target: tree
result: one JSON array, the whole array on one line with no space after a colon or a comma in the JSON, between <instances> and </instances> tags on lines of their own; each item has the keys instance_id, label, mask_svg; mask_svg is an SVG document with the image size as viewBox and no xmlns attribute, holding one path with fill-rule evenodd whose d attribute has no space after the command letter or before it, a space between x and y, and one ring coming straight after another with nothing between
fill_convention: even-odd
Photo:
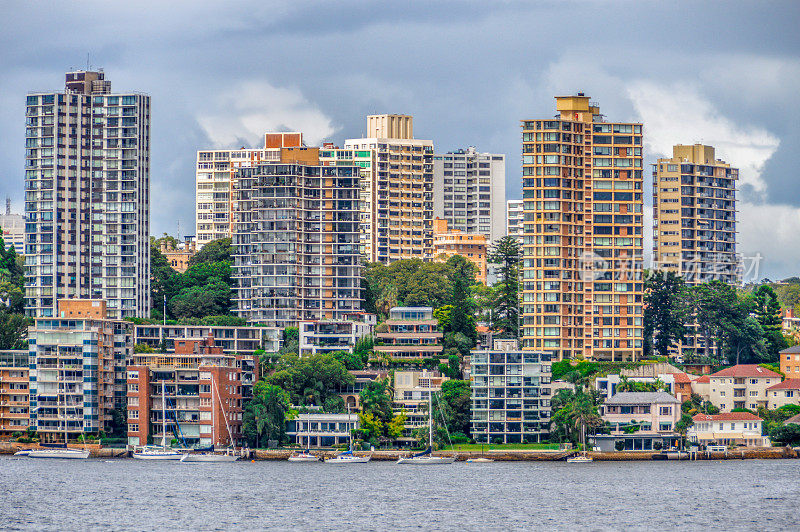
<instances>
[{"instance_id":1,"label":"tree","mask_svg":"<svg viewBox=\"0 0 800 532\"><path fill-rule=\"evenodd\" d=\"M363 439L370 442L373 445L379 445L384 432L384 423L372 413L361 412L358 414L359 420L359 429L363 435Z\"/></svg>"},{"instance_id":2,"label":"tree","mask_svg":"<svg viewBox=\"0 0 800 532\"><path fill-rule=\"evenodd\" d=\"M690 317L686 303L685 285L681 277L672 272L657 272L647 276L644 286L645 290L643 322L645 338L654 338L654 348L657 355L665 358L669 356L669 349L678 342L683 341L687 330L686 323Z\"/></svg>"},{"instance_id":3,"label":"tree","mask_svg":"<svg viewBox=\"0 0 800 532\"><path fill-rule=\"evenodd\" d=\"M769 435L772 441L784 445L791 446L800 445L800 425L792 423L779 425L770 430Z\"/></svg>"},{"instance_id":4,"label":"tree","mask_svg":"<svg viewBox=\"0 0 800 532\"><path fill-rule=\"evenodd\" d=\"M470 340L470 347L474 346L477 336L475 320L475 306L471 296L470 288L475 282L475 265L460 255L453 255L447 260L446 265L448 269L447 274L451 290L449 303L452 307L450 315L449 331L462 334ZM468 349L466 352L462 351L462 356L469 355Z\"/></svg>"},{"instance_id":5,"label":"tree","mask_svg":"<svg viewBox=\"0 0 800 532\"><path fill-rule=\"evenodd\" d=\"M343 364L330 354L319 354L301 357L296 354L284 354L278 362L276 371L264 379L267 383L279 386L288 393L292 404L306 406L310 405L329 406L335 404L328 401L330 396L337 395L339 391L353 384L354 378L347 370Z\"/></svg>"},{"instance_id":6,"label":"tree","mask_svg":"<svg viewBox=\"0 0 800 532\"><path fill-rule=\"evenodd\" d=\"M518 267L520 251L518 240L511 236L507 236L500 239L491 249L488 257L491 264L500 264L500 279L496 287L496 298L494 302L494 312L493 329L497 331L502 335L517 338L519 330Z\"/></svg>"},{"instance_id":7,"label":"tree","mask_svg":"<svg viewBox=\"0 0 800 532\"><path fill-rule=\"evenodd\" d=\"M8 349L23 350L28 348L27 339L28 326L31 325L31 321L23 315L9 312L7 308L2 308L0 311L0 349Z\"/></svg>"},{"instance_id":8,"label":"tree","mask_svg":"<svg viewBox=\"0 0 800 532\"><path fill-rule=\"evenodd\" d=\"M359 354L343 350L339 350L331 353L336 359L343 363L348 370L360 370L364 368L364 362Z\"/></svg>"},{"instance_id":9,"label":"tree","mask_svg":"<svg viewBox=\"0 0 800 532\"><path fill-rule=\"evenodd\" d=\"M189 261L189 267L204 263L211 263L226 262L230 265L232 262L232 256L234 251L231 238L223 238L206 243Z\"/></svg>"},{"instance_id":10,"label":"tree","mask_svg":"<svg viewBox=\"0 0 800 532\"><path fill-rule=\"evenodd\" d=\"M280 442L285 441L285 425L286 421L293 418L296 413L292 410L288 394L281 387L259 380L253 387L253 398L245 405L243 419L243 434L250 445L254 447L265 447L268 440L276 440Z\"/></svg>"},{"instance_id":11,"label":"tree","mask_svg":"<svg viewBox=\"0 0 800 532\"><path fill-rule=\"evenodd\" d=\"M776 361L779 355L779 351L787 347L786 341L783 336L782 329L781 307L777 295L771 286L767 285L761 285L754 290L753 297L755 318L758 322L763 332L765 343L767 358L771 361Z\"/></svg>"},{"instance_id":12,"label":"tree","mask_svg":"<svg viewBox=\"0 0 800 532\"><path fill-rule=\"evenodd\" d=\"M359 396L362 412L372 414L378 419L383 422L387 422L391 420L393 415L390 397L387 392L386 382L382 380L373 380L368 383L360 393Z\"/></svg>"},{"instance_id":13,"label":"tree","mask_svg":"<svg viewBox=\"0 0 800 532\"><path fill-rule=\"evenodd\" d=\"M466 435L470 434L470 417L471 395L470 382L462 380L450 379L442 383L441 390L437 399L433 401L434 407L434 416L437 421L444 419L444 423L449 433L461 433Z\"/></svg>"}]
</instances>

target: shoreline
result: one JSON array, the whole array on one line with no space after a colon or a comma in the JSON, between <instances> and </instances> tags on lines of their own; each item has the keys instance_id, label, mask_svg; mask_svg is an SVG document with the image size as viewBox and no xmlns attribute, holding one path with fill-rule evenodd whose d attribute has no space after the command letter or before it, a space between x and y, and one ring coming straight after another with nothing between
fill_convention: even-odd
<instances>
[{"instance_id":1,"label":"shoreline","mask_svg":"<svg viewBox=\"0 0 800 532\"><path fill-rule=\"evenodd\" d=\"M484 453L472 451L457 452L443 451L436 453L443 456L457 455L457 461L483 457L498 461L561 461L577 453L575 450L564 451L526 450L489 450ZM702 451L697 453L696 460L736 460L759 459L800 459L800 452L788 447L770 447L768 448L749 448L735 449L724 452L712 452ZM621 451L617 452L587 452L594 461L653 461L666 459L661 452L643 451ZM248 450L248 455L241 460L266 461L285 461L294 450L290 449L269 450L265 449ZM123 448L104 448L97 444L87 444L85 447L90 450L91 458L113 458L117 459L130 458L128 450ZM399 450L377 450L372 453L372 461L395 461L400 457L409 455L411 451ZM13 442L0 442L0 455L12 455L17 451L25 449L38 448L38 446ZM323 458L333 457L341 451L331 450L314 450L313 452ZM72 445L71 448L83 449L84 445ZM675 458L670 459L677 461L687 461L688 457L679 459ZM356 454L366 455L367 451Z\"/></svg>"}]
</instances>

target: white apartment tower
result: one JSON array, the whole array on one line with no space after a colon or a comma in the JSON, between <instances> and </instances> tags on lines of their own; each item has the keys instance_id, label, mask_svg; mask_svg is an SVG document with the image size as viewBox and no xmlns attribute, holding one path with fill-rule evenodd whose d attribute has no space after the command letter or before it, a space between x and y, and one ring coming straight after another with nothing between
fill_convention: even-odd
<instances>
[{"instance_id":1,"label":"white apartment tower","mask_svg":"<svg viewBox=\"0 0 800 532\"><path fill-rule=\"evenodd\" d=\"M508 200L506 204L506 212L507 220L506 224L507 230L506 235L515 237L522 245L523 235L523 223L524 217L523 200Z\"/></svg>"},{"instance_id":2,"label":"white apartment tower","mask_svg":"<svg viewBox=\"0 0 800 532\"><path fill-rule=\"evenodd\" d=\"M470 147L443 154L434 155L434 217L447 220L449 228L459 230L465 233L478 233L486 235L489 241L494 242L506 235L505 192L505 154L478 153L474 147Z\"/></svg>"},{"instance_id":3,"label":"white apartment tower","mask_svg":"<svg viewBox=\"0 0 800 532\"><path fill-rule=\"evenodd\" d=\"M26 315L33 317L54 317L60 299L106 299L108 318L149 317L150 260L149 226L150 96L132 92L114 94L102 71L75 71L66 73L65 91L29 93L26 100L25 216L26 294Z\"/></svg>"},{"instance_id":4,"label":"white apartment tower","mask_svg":"<svg viewBox=\"0 0 800 532\"><path fill-rule=\"evenodd\" d=\"M433 141L413 139L413 120L412 116L384 114L368 116L366 138L346 140L344 148L353 152L354 159L357 155L360 163L361 251L368 262L380 262L388 264L396 260L415 258L429 260L433 251L433 146Z\"/></svg>"}]
</instances>

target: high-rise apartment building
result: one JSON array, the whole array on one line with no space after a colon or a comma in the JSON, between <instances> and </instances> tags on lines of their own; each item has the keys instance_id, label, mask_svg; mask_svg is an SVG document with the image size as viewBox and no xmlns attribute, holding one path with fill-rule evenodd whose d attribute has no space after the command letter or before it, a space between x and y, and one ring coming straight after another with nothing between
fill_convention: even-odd
<instances>
[{"instance_id":1,"label":"high-rise apartment building","mask_svg":"<svg viewBox=\"0 0 800 532\"><path fill-rule=\"evenodd\" d=\"M59 305L59 318L39 318L29 330L30 415L31 424L45 442L63 442L66 434L69 440L82 434L108 432L112 429L114 409L125 405L125 367L133 352L133 322L107 319L105 302L95 300L60 300Z\"/></svg>"},{"instance_id":2,"label":"high-rise apartment building","mask_svg":"<svg viewBox=\"0 0 800 532\"><path fill-rule=\"evenodd\" d=\"M653 170L653 225L654 229L653 258L659 269L673 271L683 276L685 281L692 284L715 280L735 284L739 281L738 260L736 253L736 184L739 170L715 158L715 150L712 146L696 145L677 145L673 147L673 158L659 158Z\"/></svg>"},{"instance_id":3,"label":"high-rise apartment building","mask_svg":"<svg viewBox=\"0 0 800 532\"><path fill-rule=\"evenodd\" d=\"M384 114L368 116L366 138L346 140L344 148L353 152L353 156L360 164L360 186L361 210L360 218L362 251L367 261L388 264L396 260L414 258L430 260L432 252L432 230L434 203L433 196L434 181L433 174L433 141L413 138L413 120L412 116Z\"/></svg>"},{"instance_id":4,"label":"high-rise apartment building","mask_svg":"<svg viewBox=\"0 0 800 532\"><path fill-rule=\"evenodd\" d=\"M655 269L674 272L682 276L685 282L692 285L717 280L731 284L738 284L740 278L739 259L736 250L736 184L739 170L715 158L715 149L709 145L674 145L672 158L660 158L654 166L653 175L653 260ZM693 354L700 356L713 355L716 348L715 342L696 332L697 324L688 324L692 331L678 348L682 356Z\"/></svg>"},{"instance_id":5,"label":"high-rise apartment building","mask_svg":"<svg viewBox=\"0 0 800 532\"><path fill-rule=\"evenodd\" d=\"M524 223L521 306L523 344L525 348L552 352L557 359L576 358L621 360L638 358L642 351L642 206L642 124L606 122L597 105L580 93L576 96L556 97L558 115L554 118L522 121Z\"/></svg>"},{"instance_id":6,"label":"high-rise apartment building","mask_svg":"<svg viewBox=\"0 0 800 532\"><path fill-rule=\"evenodd\" d=\"M150 96L132 92L113 94L103 72L77 71L66 73L66 91L28 94L26 102L25 227L26 283L26 314L32 317L55 317L59 300L74 298L105 299L110 318L149 317L150 254L149 237Z\"/></svg>"},{"instance_id":7,"label":"high-rise apartment building","mask_svg":"<svg viewBox=\"0 0 800 532\"><path fill-rule=\"evenodd\" d=\"M507 221L506 225L507 229L506 235L515 237L522 245L523 229L523 220L524 216L523 205L523 200L507 200L506 205L506 211Z\"/></svg>"},{"instance_id":8,"label":"high-rise apartment building","mask_svg":"<svg viewBox=\"0 0 800 532\"><path fill-rule=\"evenodd\" d=\"M322 166L319 161L319 148L283 147L278 163L263 163L237 169L233 181L232 199L234 260L233 269L237 315L249 321L275 327L297 326L300 321L344 318L361 309L361 260L359 249L359 168L352 166Z\"/></svg>"},{"instance_id":9,"label":"high-rise apartment building","mask_svg":"<svg viewBox=\"0 0 800 532\"><path fill-rule=\"evenodd\" d=\"M197 151L196 172L196 244L198 249L213 240L233 237L233 217L232 212L235 208L231 195L234 185L237 168L251 167L263 163L280 162L281 147L303 147L302 133L297 132L285 133L265 133L264 148L251 149L243 148L236 150L201 150Z\"/></svg>"},{"instance_id":10,"label":"high-rise apartment building","mask_svg":"<svg viewBox=\"0 0 800 532\"><path fill-rule=\"evenodd\" d=\"M501 154L480 153L473 147L443 154L434 155L434 217L447 220L449 228L472 234L477 233L485 235L490 242L494 242L506 235L505 198L505 155Z\"/></svg>"}]
</instances>

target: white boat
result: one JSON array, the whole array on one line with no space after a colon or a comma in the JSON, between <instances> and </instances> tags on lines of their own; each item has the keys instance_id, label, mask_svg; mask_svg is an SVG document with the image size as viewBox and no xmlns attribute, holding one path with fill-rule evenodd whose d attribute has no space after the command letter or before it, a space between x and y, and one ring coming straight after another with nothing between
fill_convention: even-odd
<instances>
[{"instance_id":1,"label":"white boat","mask_svg":"<svg viewBox=\"0 0 800 532\"><path fill-rule=\"evenodd\" d=\"M402 457L397 460L396 464L421 465L430 465L453 464L458 456L454 455L449 457L435 456L432 454L433 434L433 424L432 419L433 415L432 404L432 397L433 393L432 389L429 393L429 445L427 449L421 453L416 454L410 457Z\"/></svg>"},{"instance_id":2,"label":"white boat","mask_svg":"<svg viewBox=\"0 0 800 532\"><path fill-rule=\"evenodd\" d=\"M143 450L132 452L132 457L136 459L147 460L181 460L184 454L174 450L166 448L144 448Z\"/></svg>"},{"instance_id":3,"label":"white boat","mask_svg":"<svg viewBox=\"0 0 800 532\"><path fill-rule=\"evenodd\" d=\"M39 449L30 451L27 456L34 458L47 458L70 459L85 459L89 458L90 452L89 450L83 449L51 448L53 449Z\"/></svg>"},{"instance_id":4,"label":"white boat","mask_svg":"<svg viewBox=\"0 0 800 532\"><path fill-rule=\"evenodd\" d=\"M199 462L233 462L239 459L239 455L236 453L235 444L232 449L228 449L224 453L206 452L185 453L180 459L181 462ZM227 432L230 438L231 433L224 407L219 395L218 389L215 382L212 373L212 395L211 410L212 432L212 449L216 443L215 432L215 412L214 397L218 400L222 410Z\"/></svg>"},{"instance_id":5,"label":"white boat","mask_svg":"<svg viewBox=\"0 0 800 532\"><path fill-rule=\"evenodd\" d=\"M299 451L301 452L296 452L289 456L288 461L293 462L319 462L319 457L309 452L303 451Z\"/></svg>"},{"instance_id":6,"label":"white boat","mask_svg":"<svg viewBox=\"0 0 800 532\"><path fill-rule=\"evenodd\" d=\"M234 454L219 454L211 452L209 453L192 453L184 454L180 459L181 462L233 462L239 459L239 456Z\"/></svg>"},{"instance_id":7,"label":"white boat","mask_svg":"<svg viewBox=\"0 0 800 532\"><path fill-rule=\"evenodd\" d=\"M370 462L371 456L358 456L352 453L352 449L339 454L331 458L325 459L325 463L337 465L341 465L355 463L365 463Z\"/></svg>"},{"instance_id":8,"label":"white boat","mask_svg":"<svg viewBox=\"0 0 800 532\"><path fill-rule=\"evenodd\" d=\"M480 457L476 458L471 458L466 460L466 462L471 463L485 463L494 462L494 460L487 458L483 457Z\"/></svg>"},{"instance_id":9,"label":"white boat","mask_svg":"<svg viewBox=\"0 0 800 532\"><path fill-rule=\"evenodd\" d=\"M14 453L14 456L27 456L32 451L29 449L23 449L25 450L21 450Z\"/></svg>"},{"instance_id":10,"label":"white boat","mask_svg":"<svg viewBox=\"0 0 800 532\"><path fill-rule=\"evenodd\" d=\"M162 379L162 443L161 447L152 447L148 446L132 453L133 459L150 460L172 460L176 461L182 459L183 454L169 448L166 444L166 414L165 383Z\"/></svg>"},{"instance_id":11,"label":"white boat","mask_svg":"<svg viewBox=\"0 0 800 532\"><path fill-rule=\"evenodd\" d=\"M587 455L586 446L585 430L585 426L582 425L582 430L581 435L584 449L581 454L567 458L566 463L588 463L593 462L593 459Z\"/></svg>"}]
</instances>

